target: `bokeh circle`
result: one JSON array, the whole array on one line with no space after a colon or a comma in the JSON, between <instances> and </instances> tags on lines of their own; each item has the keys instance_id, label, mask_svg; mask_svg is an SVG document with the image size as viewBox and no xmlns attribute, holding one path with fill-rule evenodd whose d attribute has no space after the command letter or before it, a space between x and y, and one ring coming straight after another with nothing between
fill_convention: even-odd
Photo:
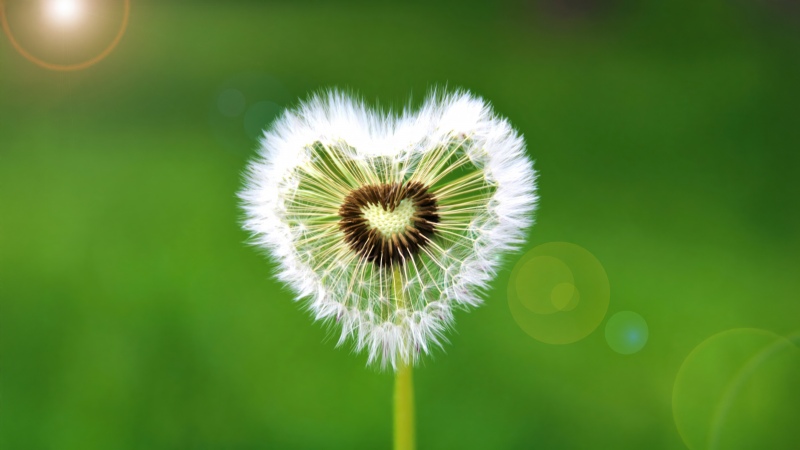
<instances>
[{"instance_id":1,"label":"bokeh circle","mask_svg":"<svg viewBox=\"0 0 800 450\"><path fill-rule=\"evenodd\" d=\"M227 150L237 153L249 152L257 145L265 129L268 129L272 122L281 115L285 106L290 102L292 97L282 82L271 74L248 72L234 75L223 82L213 94L209 101L208 119L211 130L218 144Z\"/></svg>"},{"instance_id":2,"label":"bokeh circle","mask_svg":"<svg viewBox=\"0 0 800 450\"><path fill-rule=\"evenodd\" d=\"M605 337L608 344L611 349L618 353L626 355L636 353L642 349L647 342L649 335L649 328L644 318L637 313L630 311L621 311L614 314L608 321L605 328Z\"/></svg>"},{"instance_id":3,"label":"bokeh circle","mask_svg":"<svg viewBox=\"0 0 800 450\"><path fill-rule=\"evenodd\" d=\"M93 57L81 62L72 64L57 64L46 61L34 55L25 49L16 39L12 31L7 18L6 0L0 0L0 26L3 30L13 48L22 56L31 62L45 69L56 71L75 71L85 69L99 62L108 56L117 46L126 32L129 20L130 10L130 0L123 0L123 14L121 22L116 34L108 46L107 46L99 53Z\"/></svg>"},{"instance_id":4,"label":"bokeh circle","mask_svg":"<svg viewBox=\"0 0 800 450\"><path fill-rule=\"evenodd\" d=\"M217 105L220 113L226 117L237 117L245 110L246 104L246 99L244 95L240 90L233 88L228 88L219 93L217 100Z\"/></svg>"},{"instance_id":5,"label":"bokeh circle","mask_svg":"<svg viewBox=\"0 0 800 450\"><path fill-rule=\"evenodd\" d=\"M269 127L273 120L277 118L282 111L282 107L275 103L270 101L259 101L248 108L244 116L243 125L246 136L255 141L262 137L265 129Z\"/></svg>"},{"instance_id":6,"label":"bokeh circle","mask_svg":"<svg viewBox=\"0 0 800 450\"><path fill-rule=\"evenodd\" d=\"M533 338L548 344L567 344L581 340L597 328L602 321L608 308L610 293L608 278L600 262L587 250L575 244L563 242L551 242L536 247L525 254L513 268L508 288L508 302L512 315L519 326Z\"/></svg>"},{"instance_id":7,"label":"bokeh circle","mask_svg":"<svg viewBox=\"0 0 800 450\"><path fill-rule=\"evenodd\" d=\"M800 349L797 345L799 334L785 338L764 330L745 328L724 331L709 338L696 347L685 359L679 370L674 384L672 401L674 421L685 444L692 450L751 449L789 450L798 448L800 433L797 420L800 416Z\"/></svg>"}]
</instances>

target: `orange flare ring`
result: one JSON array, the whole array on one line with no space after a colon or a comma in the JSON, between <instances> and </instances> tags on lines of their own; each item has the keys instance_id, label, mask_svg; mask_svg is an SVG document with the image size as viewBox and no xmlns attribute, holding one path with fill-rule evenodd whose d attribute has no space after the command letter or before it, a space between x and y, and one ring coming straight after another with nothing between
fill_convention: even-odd
<instances>
[{"instance_id":1,"label":"orange flare ring","mask_svg":"<svg viewBox=\"0 0 800 450\"><path fill-rule=\"evenodd\" d=\"M128 23L130 8L130 0L124 0L124 11L121 25L117 34L109 45L100 53L96 56L88 60L74 64L58 64L50 63L34 56L23 48L14 37L8 23L5 11L5 0L0 0L0 23L12 46L25 58L43 68L56 71L74 71L87 68L95 64L103 59L111 53L121 40L126 30Z\"/></svg>"}]
</instances>

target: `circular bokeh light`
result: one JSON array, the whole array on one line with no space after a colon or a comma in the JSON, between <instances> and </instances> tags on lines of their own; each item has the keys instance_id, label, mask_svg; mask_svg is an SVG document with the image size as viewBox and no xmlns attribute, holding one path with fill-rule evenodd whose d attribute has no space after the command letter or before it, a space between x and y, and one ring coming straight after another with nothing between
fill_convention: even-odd
<instances>
[{"instance_id":1,"label":"circular bokeh light","mask_svg":"<svg viewBox=\"0 0 800 450\"><path fill-rule=\"evenodd\" d=\"M560 310L555 304L562 304L571 301L571 298L564 300L564 296L568 295L561 286L571 286L574 296L574 278L571 270L565 263L556 257L542 255L523 259L518 266L516 274L512 276L515 292L520 293L519 300L524 307L535 314L554 314Z\"/></svg>"},{"instance_id":2,"label":"circular bokeh light","mask_svg":"<svg viewBox=\"0 0 800 450\"><path fill-rule=\"evenodd\" d=\"M557 285L552 289L550 297L551 303L557 311L571 311L577 306L580 298L580 294L572 282L564 282Z\"/></svg>"},{"instance_id":3,"label":"circular bokeh light","mask_svg":"<svg viewBox=\"0 0 800 450\"><path fill-rule=\"evenodd\" d=\"M244 112L246 105L246 100L242 92L236 89L230 88L222 91L218 97L218 106L220 113L227 117L237 117Z\"/></svg>"},{"instance_id":4,"label":"circular bokeh light","mask_svg":"<svg viewBox=\"0 0 800 450\"><path fill-rule=\"evenodd\" d=\"M800 438L800 428L796 423L800 411L800 349L797 345L797 334L788 339L764 330L752 329L733 329L712 336L696 347L686 358L679 370L674 385L672 402L674 419L678 430L686 445L692 450L743 449L759 449L782 450L796 449Z\"/></svg>"},{"instance_id":5,"label":"circular bokeh light","mask_svg":"<svg viewBox=\"0 0 800 450\"><path fill-rule=\"evenodd\" d=\"M631 311L622 311L613 315L606 324L605 333L606 340L611 349L618 353L627 355L635 353L641 350L645 345L648 339L649 333L649 328L644 318L640 315Z\"/></svg>"},{"instance_id":6,"label":"circular bokeh light","mask_svg":"<svg viewBox=\"0 0 800 450\"><path fill-rule=\"evenodd\" d=\"M508 288L509 307L516 322L528 334L539 341L551 344L568 344L584 338L597 328L602 321L608 308L610 290L607 275L599 261L589 252L578 245L562 242L554 242L537 246L523 256L513 269Z\"/></svg>"},{"instance_id":7,"label":"circular bokeh light","mask_svg":"<svg viewBox=\"0 0 800 450\"><path fill-rule=\"evenodd\" d=\"M263 132L280 114L284 105L291 101L291 96L283 84L275 77L267 74L253 73L242 73L231 77L221 84L210 100L208 117L211 130L216 140L223 148L238 153L251 151Z\"/></svg>"},{"instance_id":8,"label":"circular bokeh light","mask_svg":"<svg viewBox=\"0 0 800 450\"><path fill-rule=\"evenodd\" d=\"M270 101L261 101L254 104L248 108L244 118L244 126L246 135L253 140L257 140L262 136L264 129L268 127L273 120L281 113L281 107L275 103Z\"/></svg>"}]
</instances>

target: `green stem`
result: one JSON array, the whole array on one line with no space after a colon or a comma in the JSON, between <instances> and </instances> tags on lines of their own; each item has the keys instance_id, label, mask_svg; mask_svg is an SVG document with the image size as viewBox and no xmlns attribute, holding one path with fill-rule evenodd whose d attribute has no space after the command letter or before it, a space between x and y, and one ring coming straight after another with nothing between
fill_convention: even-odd
<instances>
[{"instance_id":1,"label":"green stem","mask_svg":"<svg viewBox=\"0 0 800 450\"><path fill-rule=\"evenodd\" d=\"M415 450L414 410L413 387L412 376L412 367L407 365L401 366L395 376L394 407L394 450Z\"/></svg>"},{"instance_id":2,"label":"green stem","mask_svg":"<svg viewBox=\"0 0 800 450\"><path fill-rule=\"evenodd\" d=\"M411 365L401 361L395 376L394 399L394 450L415 450L414 404L413 385L412 373L413 369ZM405 307L405 300L402 291L402 276L399 268L395 268L393 275L395 297L399 307Z\"/></svg>"}]
</instances>

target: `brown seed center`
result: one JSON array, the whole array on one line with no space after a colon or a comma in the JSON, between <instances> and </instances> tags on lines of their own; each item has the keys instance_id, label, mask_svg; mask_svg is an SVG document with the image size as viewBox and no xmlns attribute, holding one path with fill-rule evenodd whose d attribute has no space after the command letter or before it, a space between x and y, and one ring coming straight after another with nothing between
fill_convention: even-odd
<instances>
[{"instance_id":1,"label":"brown seed center","mask_svg":"<svg viewBox=\"0 0 800 450\"><path fill-rule=\"evenodd\" d=\"M367 260L381 267L386 267L403 264L406 258L411 257L430 242L436 231L436 225L440 220L437 202L434 196L428 192L428 187L417 181L404 184L400 183L379 184L363 186L350 192L344 200L338 212L340 217L339 227L351 249Z\"/></svg>"}]
</instances>

